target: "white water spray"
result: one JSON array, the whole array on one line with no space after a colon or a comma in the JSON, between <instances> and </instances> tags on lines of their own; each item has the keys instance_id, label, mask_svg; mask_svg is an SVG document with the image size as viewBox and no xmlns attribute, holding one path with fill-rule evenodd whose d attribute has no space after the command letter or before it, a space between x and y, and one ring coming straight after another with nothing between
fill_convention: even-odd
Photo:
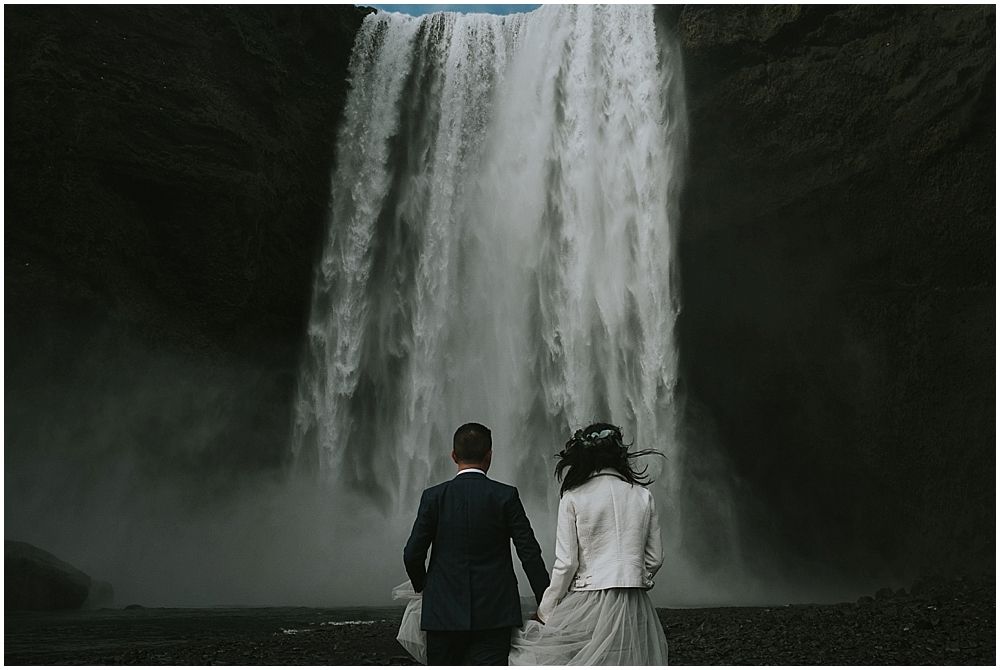
<instances>
[{"instance_id":1,"label":"white water spray","mask_svg":"<svg viewBox=\"0 0 1000 670\"><path fill-rule=\"evenodd\" d=\"M651 6L550 5L527 14L509 16L438 14L417 18L379 12L365 18L350 64L352 87L338 141L338 168L332 183L332 219L315 289L306 362L300 380L293 439L296 462L315 470L331 487L381 509L397 532L406 532L419 491L451 476L450 439L457 425L480 421L494 431L494 478L518 485L544 548L553 534L556 493L552 458L574 430L596 420L618 423L637 448L661 450L668 458L648 460L668 546L679 539L681 456L675 434L676 353L673 329L679 308L673 279L676 202L687 129L679 61L675 47L656 33Z\"/></svg>"}]
</instances>

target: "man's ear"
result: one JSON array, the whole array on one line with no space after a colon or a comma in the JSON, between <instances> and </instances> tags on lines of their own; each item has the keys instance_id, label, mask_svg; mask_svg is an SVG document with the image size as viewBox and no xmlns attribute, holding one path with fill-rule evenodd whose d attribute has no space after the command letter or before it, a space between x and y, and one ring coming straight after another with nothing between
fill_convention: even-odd
<instances>
[{"instance_id":1,"label":"man's ear","mask_svg":"<svg viewBox=\"0 0 1000 670\"><path fill-rule=\"evenodd\" d=\"M452 450L451 453L451 457L453 461L457 464L459 463L456 454L454 450Z\"/></svg>"},{"instance_id":2,"label":"man's ear","mask_svg":"<svg viewBox=\"0 0 1000 670\"><path fill-rule=\"evenodd\" d=\"M484 460L484 463L488 468L491 463L492 457L492 450L491 450L487 452L487 453Z\"/></svg>"}]
</instances>

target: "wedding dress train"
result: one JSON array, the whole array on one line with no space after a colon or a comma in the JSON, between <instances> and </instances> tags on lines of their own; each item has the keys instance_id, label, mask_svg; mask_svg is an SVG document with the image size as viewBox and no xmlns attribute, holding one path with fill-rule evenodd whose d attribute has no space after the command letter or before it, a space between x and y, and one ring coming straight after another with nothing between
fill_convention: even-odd
<instances>
[{"instance_id":1,"label":"wedding dress train","mask_svg":"<svg viewBox=\"0 0 1000 670\"><path fill-rule=\"evenodd\" d=\"M658 617L646 592L636 588L612 588L598 591L570 591L554 609L544 627L531 619L521 628L512 630L509 665L667 665L668 655L667 641ZM409 600L396 640L419 662L426 663L426 636L420 628L421 596L413 592L411 585L407 582L393 589L393 598Z\"/></svg>"},{"instance_id":2,"label":"wedding dress train","mask_svg":"<svg viewBox=\"0 0 1000 670\"><path fill-rule=\"evenodd\" d=\"M646 592L637 588L613 588L597 591L570 591L555 608L544 626L532 620L513 632L509 661L510 665L605 665L624 666L667 665L668 650L666 638L658 617Z\"/></svg>"}]
</instances>

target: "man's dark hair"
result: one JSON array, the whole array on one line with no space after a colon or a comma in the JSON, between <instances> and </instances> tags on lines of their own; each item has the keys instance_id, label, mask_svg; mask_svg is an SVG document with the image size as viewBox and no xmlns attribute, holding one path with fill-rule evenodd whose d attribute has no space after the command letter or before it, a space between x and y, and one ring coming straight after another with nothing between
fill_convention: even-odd
<instances>
[{"instance_id":1,"label":"man's dark hair","mask_svg":"<svg viewBox=\"0 0 1000 670\"><path fill-rule=\"evenodd\" d=\"M453 447L456 458L461 464L478 464L484 461L487 453L491 451L492 445L491 431L485 426L478 423L466 423L458 428L454 434Z\"/></svg>"}]
</instances>

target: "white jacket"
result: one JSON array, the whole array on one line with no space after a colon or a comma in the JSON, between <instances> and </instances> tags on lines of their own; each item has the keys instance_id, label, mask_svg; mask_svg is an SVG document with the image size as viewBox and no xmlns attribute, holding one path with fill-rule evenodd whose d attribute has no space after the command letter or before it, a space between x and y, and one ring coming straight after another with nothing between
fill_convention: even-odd
<instances>
[{"instance_id":1,"label":"white jacket","mask_svg":"<svg viewBox=\"0 0 1000 670\"><path fill-rule=\"evenodd\" d=\"M652 494L644 486L627 484L614 469L604 469L582 485L568 491L561 498L558 513L554 566L550 583L537 610L538 617L544 622L568 591L599 590L619 587L649 589L654 586L653 577L663 563L663 555L659 524Z\"/></svg>"}]
</instances>

